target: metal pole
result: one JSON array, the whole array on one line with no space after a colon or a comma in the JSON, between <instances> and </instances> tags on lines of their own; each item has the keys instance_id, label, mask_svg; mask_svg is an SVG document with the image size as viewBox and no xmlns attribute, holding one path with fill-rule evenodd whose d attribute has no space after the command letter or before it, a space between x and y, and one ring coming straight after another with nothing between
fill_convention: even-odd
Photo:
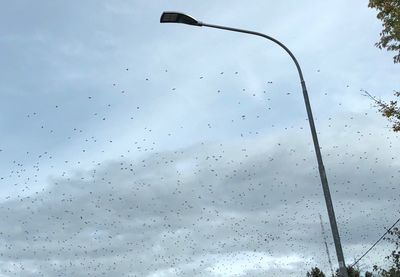
<instances>
[{"instance_id":1,"label":"metal pole","mask_svg":"<svg viewBox=\"0 0 400 277\"><path fill-rule=\"evenodd\" d=\"M283 48L290 56L294 62L298 71L307 113L316 155L318 164L319 173L322 185L329 218L331 228L336 251L339 266L339 270L342 277L348 277L338 229L333 206L330 192L320 149L311 108L306 86L300 66L297 60L290 50L281 42L267 35L257 32L246 30L222 26L209 24L201 22L197 26L202 26L249 34L263 37L274 42Z\"/></svg>"}]
</instances>

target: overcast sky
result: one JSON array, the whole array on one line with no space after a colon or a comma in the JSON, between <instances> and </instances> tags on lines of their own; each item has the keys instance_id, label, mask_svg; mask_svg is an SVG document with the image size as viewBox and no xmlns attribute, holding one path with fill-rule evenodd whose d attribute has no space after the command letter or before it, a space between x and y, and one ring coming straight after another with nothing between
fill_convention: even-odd
<instances>
[{"instance_id":1,"label":"overcast sky","mask_svg":"<svg viewBox=\"0 0 400 277\"><path fill-rule=\"evenodd\" d=\"M0 276L135 276L158 277L183 276L304 276L312 266L319 266L329 275L330 271L319 219L321 213L334 268L337 262L299 81L295 66L283 49L259 37L201 27L158 23L162 11L183 11L204 22L258 31L274 37L288 46L299 60L307 84L347 264L351 263L368 249L399 216L400 181L399 138L361 90L366 90L381 99L390 101L394 89L400 89L399 66L392 63L392 54L375 48L381 27L374 10L367 8L367 1L288 1L170 1L6 1L0 5L0 134ZM390 254L390 247L382 242L360 262L361 270L371 270L372 264L385 265L384 256Z\"/></svg>"}]
</instances>

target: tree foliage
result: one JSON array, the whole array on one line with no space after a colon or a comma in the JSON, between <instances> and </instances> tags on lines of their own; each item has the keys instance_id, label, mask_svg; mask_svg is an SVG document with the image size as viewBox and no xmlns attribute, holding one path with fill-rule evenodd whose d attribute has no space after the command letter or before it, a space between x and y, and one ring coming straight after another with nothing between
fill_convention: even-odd
<instances>
[{"instance_id":1,"label":"tree foliage","mask_svg":"<svg viewBox=\"0 0 400 277\"><path fill-rule=\"evenodd\" d=\"M392 124L392 130L395 132L400 132L400 107L397 100L393 100L388 103L376 98L368 92L364 90L362 90L365 94L367 96L371 98L375 103L375 104L384 117L388 118L389 120ZM400 91L395 91L393 96L400 97Z\"/></svg>"},{"instance_id":2,"label":"tree foliage","mask_svg":"<svg viewBox=\"0 0 400 277\"><path fill-rule=\"evenodd\" d=\"M358 268L355 268L351 266L347 266L347 273L349 277L361 277L360 272ZM343 275L340 275L339 269L335 271L337 272L336 273L335 277L339 277Z\"/></svg>"},{"instance_id":3,"label":"tree foliage","mask_svg":"<svg viewBox=\"0 0 400 277\"><path fill-rule=\"evenodd\" d=\"M383 239L390 243L394 245L395 247L389 255L385 257L389 262L390 260L391 266L387 269L379 268L376 266L374 266L374 271L378 272L382 277L400 277L400 229L396 227L391 230L387 233L391 236Z\"/></svg>"},{"instance_id":4,"label":"tree foliage","mask_svg":"<svg viewBox=\"0 0 400 277\"><path fill-rule=\"evenodd\" d=\"M380 34L380 41L375 45L381 49L385 49L397 52L393 59L395 63L400 63L400 0L370 0L368 6L368 7L377 9L378 11L377 18L381 20L383 29Z\"/></svg>"},{"instance_id":5,"label":"tree foliage","mask_svg":"<svg viewBox=\"0 0 400 277\"><path fill-rule=\"evenodd\" d=\"M378 10L377 18L382 21L382 26L383 28L380 34L380 41L374 44L381 49L385 49L389 51L395 51L396 53L393 59L394 63L400 63L400 0L369 0L368 7L373 8ZM397 101L391 101L388 103L377 99L368 94L374 100L383 116L388 118L393 125L392 126L393 131L398 132L400 131L400 107ZM395 96L400 98L400 91L395 91Z\"/></svg>"},{"instance_id":6,"label":"tree foliage","mask_svg":"<svg viewBox=\"0 0 400 277\"><path fill-rule=\"evenodd\" d=\"M307 272L306 277L326 277L326 275L317 267L313 268L312 268L310 272Z\"/></svg>"}]
</instances>

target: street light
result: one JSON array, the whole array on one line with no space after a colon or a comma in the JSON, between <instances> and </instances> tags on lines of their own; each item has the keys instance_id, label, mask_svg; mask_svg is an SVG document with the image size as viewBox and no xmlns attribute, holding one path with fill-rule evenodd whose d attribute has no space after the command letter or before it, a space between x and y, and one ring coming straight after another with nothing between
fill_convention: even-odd
<instances>
[{"instance_id":1,"label":"street light","mask_svg":"<svg viewBox=\"0 0 400 277\"><path fill-rule=\"evenodd\" d=\"M296 66L299 76L306 108L316 155L317 159L319 172L323 190L328 213L331 228L336 251L341 277L348 277L338 230L333 206L325 170L323 163L318 140L307 90L300 66L297 60L290 50L281 42L267 35L257 32L223 26L209 24L199 21L188 15L178 12L163 12L160 19L160 23L181 23L196 26L201 26L237 32L249 34L263 37L274 42L280 46L290 55Z\"/></svg>"}]
</instances>

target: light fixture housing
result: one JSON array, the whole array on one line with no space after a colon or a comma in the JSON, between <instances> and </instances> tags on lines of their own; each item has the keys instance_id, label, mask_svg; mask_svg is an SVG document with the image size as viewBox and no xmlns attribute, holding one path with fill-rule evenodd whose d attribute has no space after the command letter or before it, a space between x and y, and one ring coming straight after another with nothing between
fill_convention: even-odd
<instances>
[{"instance_id":1,"label":"light fixture housing","mask_svg":"<svg viewBox=\"0 0 400 277\"><path fill-rule=\"evenodd\" d=\"M202 22L201 22L190 16L179 12L164 11L166 12L163 12L160 19L160 23L180 23L197 26L202 26Z\"/></svg>"}]
</instances>

